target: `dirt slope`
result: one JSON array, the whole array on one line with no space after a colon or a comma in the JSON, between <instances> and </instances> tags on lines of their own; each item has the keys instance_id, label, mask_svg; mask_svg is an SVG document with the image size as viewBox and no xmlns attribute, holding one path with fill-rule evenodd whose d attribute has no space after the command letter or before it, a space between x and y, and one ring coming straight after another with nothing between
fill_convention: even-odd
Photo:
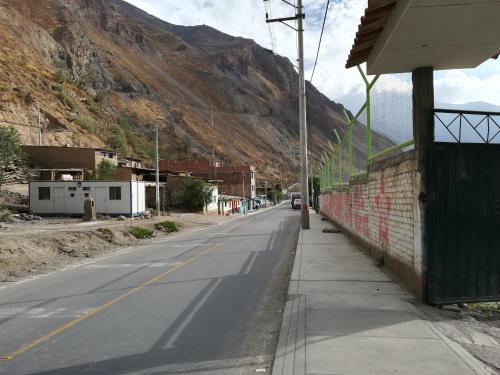
<instances>
[{"instance_id":1,"label":"dirt slope","mask_svg":"<svg viewBox=\"0 0 500 375\"><path fill-rule=\"evenodd\" d=\"M276 175L280 169L293 170L297 168L298 122L297 74L289 60L271 54L251 40L229 36L207 26L184 27L166 23L120 0L0 0L0 120L36 125L40 107L45 144L111 147L123 153L147 158L152 156L152 130L155 122L160 122L163 158L209 156L213 146L218 157L235 163L250 162L258 164L261 175ZM341 114L342 105L334 103L308 83L309 117L315 154L325 150L329 140L334 140L333 128L345 134L345 124ZM16 125L26 144L38 144L38 129ZM374 144L376 148L391 142L375 135ZM213 129L210 120L212 111L214 119Z\"/></svg>"}]
</instances>

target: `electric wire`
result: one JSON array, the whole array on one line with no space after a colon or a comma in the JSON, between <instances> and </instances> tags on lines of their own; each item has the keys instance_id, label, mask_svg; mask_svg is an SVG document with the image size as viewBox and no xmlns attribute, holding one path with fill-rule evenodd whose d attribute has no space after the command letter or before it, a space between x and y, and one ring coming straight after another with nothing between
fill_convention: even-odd
<instances>
[{"instance_id":1,"label":"electric wire","mask_svg":"<svg viewBox=\"0 0 500 375\"><path fill-rule=\"evenodd\" d=\"M311 83L312 81L314 76L318 61L322 42L323 35L326 23L330 2L330 0L327 0L327 2L323 21L318 47L315 61L313 69L310 80Z\"/></svg>"},{"instance_id":2,"label":"electric wire","mask_svg":"<svg viewBox=\"0 0 500 375\"><path fill-rule=\"evenodd\" d=\"M271 48L273 52L276 52L277 46L277 44L275 32L272 23L268 23L269 34L270 36ZM263 1L265 10L267 18L272 18L272 11L271 7L270 2L269 0L265 0Z\"/></svg>"}]
</instances>

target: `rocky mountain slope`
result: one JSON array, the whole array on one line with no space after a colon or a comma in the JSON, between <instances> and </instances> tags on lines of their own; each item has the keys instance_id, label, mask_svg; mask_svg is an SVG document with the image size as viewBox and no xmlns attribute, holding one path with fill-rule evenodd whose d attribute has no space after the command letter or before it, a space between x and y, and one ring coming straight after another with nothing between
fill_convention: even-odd
<instances>
[{"instance_id":1,"label":"rocky mountain slope","mask_svg":"<svg viewBox=\"0 0 500 375\"><path fill-rule=\"evenodd\" d=\"M166 23L120 0L0 0L0 120L32 126L12 125L20 131L25 144L38 144L38 111L43 129L43 144L55 145L94 146L112 148L126 155L150 158L153 154L152 142L154 125L160 125L161 153L164 158L209 156L213 147L218 158L236 163L252 162L259 166L261 174L276 175L280 169L293 170L297 165L296 149L299 137L298 118L297 74L289 60L270 53L251 40L227 35L207 26L184 27ZM334 138L333 129L345 134L345 123L341 113L342 105L334 103L308 83L309 121L314 154L320 154ZM375 135L374 146L388 145L389 140Z\"/></svg>"}]
</instances>

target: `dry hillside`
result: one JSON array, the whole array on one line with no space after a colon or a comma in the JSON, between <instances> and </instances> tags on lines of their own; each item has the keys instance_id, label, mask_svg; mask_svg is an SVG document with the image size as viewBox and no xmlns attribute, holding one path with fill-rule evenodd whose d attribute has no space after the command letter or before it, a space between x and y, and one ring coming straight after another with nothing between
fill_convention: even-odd
<instances>
[{"instance_id":1,"label":"dry hillside","mask_svg":"<svg viewBox=\"0 0 500 375\"><path fill-rule=\"evenodd\" d=\"M16 123L36 125L39 107L44 131L43 143L53 145L98 146L116 149L122 153L147 158L152 156L152 130L156 121L161 125L161 151L164 158L192 157L209 155L213 146L219 158L237 163L252 162L259 166L261 174L276 175L280 168L288 171L296 165L295 149L298 145L298 118L297 75L291 63L283 57L273 55L251 40L227 35L207 26L183 27L164 22L120 0L0 0L0 119ZM333 128L345 133L345 124L341 115L342 105L334 103L308 83L309 115L314 153L322 152L334 137ZM13 124L21 133L24 144L38 144L38 129ZM373 143L380 145L389 141L377 136ZM210 121L212 111L214 120L213 129Z\"/></svg>"}]
</instances>

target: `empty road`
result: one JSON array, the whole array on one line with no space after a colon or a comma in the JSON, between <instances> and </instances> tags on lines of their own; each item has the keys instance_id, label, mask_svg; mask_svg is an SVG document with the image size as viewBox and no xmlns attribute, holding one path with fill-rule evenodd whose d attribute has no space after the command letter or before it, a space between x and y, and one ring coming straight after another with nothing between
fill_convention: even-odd
<instances>
[{"instance_id":1,"label":"empty road","mask_svg":"<svg viewBox=\"0 0 500 375\"><path fill-rule=\"evenodd\" d=\"M75 267L0 289L0 375L37 374L42 375L81 374L254 374L257 368L270 368L279 331L290 270L299 230L299 214L286 204L279 207L196 232L186 233L162 242L128 250Z\"/></svg>"}]
</instances>

